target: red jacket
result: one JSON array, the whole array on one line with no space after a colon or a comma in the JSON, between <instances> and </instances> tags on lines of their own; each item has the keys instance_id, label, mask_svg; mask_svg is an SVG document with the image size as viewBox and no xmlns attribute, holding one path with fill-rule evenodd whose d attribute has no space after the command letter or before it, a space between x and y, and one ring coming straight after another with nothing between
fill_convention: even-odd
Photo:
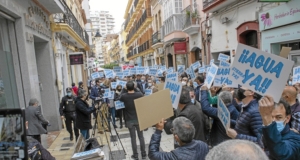
<instances>
[{"instance_id":1,"label":"red jacket","mask_svg":"<svg viewBox=\"0 0 300 160\"><path fill-rule=\"evenodd\" d=\"M73 88L72 86L72 89L75 95L78 96L78 89L75 85Z\"/></svg>"}]
</instances>

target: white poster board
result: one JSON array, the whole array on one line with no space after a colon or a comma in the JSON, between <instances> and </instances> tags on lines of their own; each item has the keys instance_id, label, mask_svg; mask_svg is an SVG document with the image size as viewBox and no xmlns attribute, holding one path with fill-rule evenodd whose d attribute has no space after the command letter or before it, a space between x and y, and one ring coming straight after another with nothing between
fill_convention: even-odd
<instances>
[{"instance_id":1,"label":"white poster board","mask_svg":"<svg viewBox=\"0 0 300 160\"><path fill-rule=\"evenodd\" d=\"M124 102L118 101L113 102L115 103L115 109L117 110L125 108Z\"/></svg>"},{"instance_id":2,"label":"white poster board","mask_svg":"<svg viewBox=\"0 0 300 160\"><path fill-rule=\"evenodd\" d=\"M105 78L114 78L114 72L111 70L104 70Z\"/></svg>"},{"instance_id":3,"label":"white poster board","mask_svg":"<svg viewBox=\"0 0 300 160\"><path fill-rule=\"evenodd\" d=\"M91 77L94 81L94 79L101 78L99 72L95 72L91 74Z\"/></svg>"},{"instance_id":4,"label":"white poster board","mask_svg":"<svg viewBox=\"0 0 300 160\"><path fill-rule=\"evenodd\" d=\"M293 66L294 62L276 55L267 53L259 50L255 48L250 47L243 44L239 44L236 53L234 63L233 61L232 67L230 72L230 76L232 76L233 83L239 84L261 95L269 95L273 97L275 102L279 102L281 95Z\"/></svg>"},{"instance_id":5,"label":"white poster board","mask_svg":"<svg viewBox=\"0 0 300 160\"><path fill-rule=\"evenodd\" d=\"M293 70L293 76L292 85L297 84L295 83L300 83L300 66L296 67L294 67Z\"/></svg>"},{"instance_id":6,"label":"white poster board","mask_svg":"<svg viewBox=\"0 0 300 160\"><path fill-rule=\"evenodd\" d=\"M201 65L199 61L197 61L191 65L191 69L194 71L199 68L201 67Z\"/></svg>"},{"instance_id":7,"label":"white poster board","mask_svg":"<svg viewBox=\"0 0 300 160\"><path fill-rule=\"evenodd\" d=\"M125 87L127 82L125 81L117 80L117 86L120 85L124 88Z\"/></svg>"},{"instance_id":8,"label":"white poster board","mask_svg":"<svg viewBox=\"0 0 300 160\"><path fill-rule=\"evenodd\" d=\"M225 129L226 130L230 128L230 113L227 108L227 107L223 102L221 99L222 98L218 98L218 117L219 119L222 123Z\"/></svg>"},{"instance_id":9,"label":"white poster board","mask_svg":"<svg viewBox=\"0 0 300 160\"><path fill-rule=\"evenodd\" d=\"M225 61L225 62L230 59L230 56L226 55L222 53L220 53L218 57L218 60L221 61Z\"/></svg>"},{"instance_id":10,"label":"white poster board","mask_svg":"<svg viewBox=\"0 0 300 160\"><path fill-rule=\"evenodd\" d=\"M117 85L117 82L111 82L111 89L116 89Z\"/></svg>"},{"instance_id":11,"label":"white poster board","mask_svg":"<svg viewBox=\"0 0 300 160\"><path fill-rule=\"evenodd\" d=\"M213 82L218 70L218 67L214 64L212 64L209 68L208 73L207 71L206 78L204 84L206 84L208 88L210 88L212 84L212 82Z\"/></svg>"},{"instance_id":12,"label":"white poster board","mask_svg":"<svg viewBox=\"0 0 300 160\"><path fill-rule=\"evenodd\" d=\"M178 82L178 72L173 72L175 73L169 73L166 75L166 79L168 79Z\"/></svg>"},{"instance_id":13,"label":"white poster board","mask_svg":"<svg viewBox=\"0 0 300 160\"><path fill-rule=\"evenodd\" d=\"M152 89L145 89L145 96L151 95L152 93Z\"/></svg>"},{"instance_id":14,"label":"white poster board","mask_svg":"<svg viewBox=\"0 0 300 160\"><path fill-rule=\"evenodd\" d=\"M182 84L176 81L171 81L173 80L166 79L164 86L164 89L169 89L170 91L170 95L172 103L173 108L177 109L181 93L182 89Z\"/></svg>"}]
</instances>

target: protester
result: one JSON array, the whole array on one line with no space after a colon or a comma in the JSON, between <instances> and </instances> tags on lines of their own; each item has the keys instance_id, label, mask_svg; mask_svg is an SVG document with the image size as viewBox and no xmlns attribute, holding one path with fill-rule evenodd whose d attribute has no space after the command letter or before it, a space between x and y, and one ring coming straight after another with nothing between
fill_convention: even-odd
<instances>
[{"instance_id":1,"label":"protester","mask_svg":"<svg viewBox=\"0 0 300 160\"><path fill-rule=\"evenodd\" d=\"M78 82L78 90L76 94L78 95L78 91L85 88L84 87L84 86L82 81Z\"/></svg>"},{"instance_id":2,"label":"protester","mask_svg":"<svg viewBox=\"0 0 300 160\"><path fill-rule=\"evenodd\" d=\"M291 119L291 109L289 105L285 100L282 99L276 104L271 96L264 96L259 102L259 111L263 121L262 133L263 135L263 141L266 148L269 152L270 159L287 160L291 159L292 160L296 160L300 159L300 135L291 130L290 129L289 122Z\"/></svg>"},{"instance_id":3,"label":"protester","mask_svg":"<svg viewBox=\"0 0 300 160\"><path fill-rule=\"evenodd\" d=\"M214 146L215 146L222 142L231 138L227 136L226 131L221 121L218 116L218 109L213 107L210 107L209 101L207 95L209 94L205 93L208 91L206 89L202 89L204 90L201 90L201 99L202 111L208 116L214 119L211 130L210 139L211 145ZM230 113L230 119L233 120L233 123L231 123L230 127L233 128L235 127L235 122L238 117L239 113L236 109L234 105L232 105L232 96L230 92L226 91L222 91L219 95L219 98L223 101L227 108Z\"/></svg>"},{"instance_id":4,"label":"protester","mask_svg":"<svg viewBox=\"0 0 300 160\"><path fill-rule=\"evenodd\" d=\"M173 128L171 130L173 134L175 140L176 140L180 147L176 148L177 149L170 151L172 152L160 152L159 150L161 138L162 130L163 130L165 122L163 118L156 126L156 130L154 134L152 135L149 147L149 159L154 160L173 160L177 159L184 160L204 160L207 153L208 153L209 149L207 144L201 141L197 140L193 140L193 138L195 134L195 128L194 126L190 120L184 117L177 117L172 123Z\"/></svg>"},{"instance_id":5,"label":"protester","mask_svg":"<svg viewBox=\"0 0 300 160\"><path fill-rule=\"evenodd\" d=\"M183 77L181 82L183 86L187 86L188 81L188 77Z\"/></svg>"},{"instance_id":6,"label":"protester","mask_svg":"<svg viewBox=\"0 0 300 160\"><path fill-rule=\"evenodd\" d=\"M50 123L44 117L41 112L40 109L38 100L34 98L33 98L29 100L29 105L25 110L25 118L27 122L28 120L28 126L27 135L30 136L35 139L40 143L41 143L41 134L47 134L47 130L43 127L43 125L47 125Z\"/></svg>"},{"instance_id":7,"label":"protester","mask_svg":"<svg viewBox=\"0 0 300 160\"><path fill-rule=\"evenodd\" d=\"M118 109L117 112L118 118L119 116L120 125L120 129L124 128L123 127L123 119L125 123L124 109ZM118 101L121 95L122 87L121 85L118 85L116 88L115 94L114 101Z\"/></svg>"},{"instance_id":8,"label":"protester","mask_svg":"<svg viewBox=\"0 0 300 160\"><path fill-rule=\"evenodd\" d=\"M72 84L73 95L76 96L77 96L78 90L78 89L74 82Z\"/></svg>"},{"instance_id":9,"label":"protester","mask_svg":"<svg viewBox=\"0 0 300 160\"><path fill-rule=\"evenodd\" d=\"M125 110L125 118L126 124L129 130L131 139L131 142L133 154L131 157L131 158L136 159L138 159L139 156L138 156L136 140L136 132L137 132L140 143L142 158L142 159L146 159L147 153L146 155L145 147L145 143L143 133L143 131L140 131L139 124L136 111L134 100L139 98L143 97L143 94L140 92L135 92L134 89L134 85L135 85L132 81L128 81L130 82L127 82L126 87L128 91L128 93L121 94L120 99L120 101L124 102L125 107L124 112Z\"/></svg>"},{"instance_id":10,"label":"protester","mask_svg":"<svg viewBox=\"0 0 300 160\"><path fill-rule=\"evenodd\" d=\"M138 87L140 91L144 94L145 94L145 89L149 88L148 87L148 83L145 78L145 76L142 76L141 78L141 82L137 82L137 89Z\"/></svg>"},{"instance_id":11,"label":"protester","mask_svg":"<svg viewBox=\"0 0 300 160\"><path fill-rule=\"evenodd\" d=\"M70 140L73 141L73 131L74 130L76 140L76 142L79 136L79 132L77 128L76 127L76 108L75 103L76 99L72 94L72 89L68 87L66 90L67 94L67 95L62 98L59 109L62 121L63 120L65 120L65 124L68 132L69 132L70 136ZM73 124L73 129L72 128L72 122ZM84 89L80 89L78 91L82 90Z\"/></svg>"},{"instance_id":12,"label":"protester","mask_svg":"<svg viewBox=\"0 0 300 160\"><path fill-rule=\"evenodd\" d=\"M95 106L89 107L89 105L86 101L86 97L88 96L87 92L85 90L81 90L78 92L78 96L76 100L76 115L77 113L76 122L76 126L79 130L80 128L80 132L85 139L86 140L90 138L89 130L92 129L91 120L91 114L95 111L98 106L97 105Z\"/></svg>"},{"instance_id":13,"label":"protester","mask_svg":"<svg viewBox=\"0 0 300 160\"><path fill-rule=\"evenodd\" d=\"M300 133L300 104L298 100L297 101L298 89L296 87L292 86L286 86L282 94L282 98L284 98L290 106L292 111L291 116L290 124L291 128L299 133Z\"/></svg>"},{"instance_id":14,"label":"protester","mask_svg":"<svg viewBox=\"0 0 300 160\"><path fill-rule=\"evenodd\" d=\"M262 119L259 113L258 108L258 103L257 99L259 99L259 95L258 95L254 92L244 87L240 87L238 91L238 98L242 100L243 105L242 106L242 110L243 110L240 114L236 122L235 128L231 130L231 128L227 130L227 135L233 139L242 139L249 140L253 142L259 143L260 140L257 138L261 136L260 135L258 129L261 128L262 124Z\"/></svg>"},{"instance_id":15,"label":"protester","mask_svg":"<svg viewBox=\"0 0 300 160\"><path fill-rule=\"evenodd\" d=\"M205 159L206 160L268 160L268 158L264 152L259 146L252 142L245 140L228 140L216 146L210 150Z\"/></svg>"},{"instance_id":16,"label":"protester","mask_svg":"<svg viewBox=\"0 0 300 160\"><path fill-rule=\"evenodd\" d=\"M196 101L200 102L201 98L200 100L200 90L205 80L205 77L204 77L200 75L196 77L195 81L197 84L198 85L195 89L195 95L196 97L195 96Z\"/></svg>"}]
</instances>

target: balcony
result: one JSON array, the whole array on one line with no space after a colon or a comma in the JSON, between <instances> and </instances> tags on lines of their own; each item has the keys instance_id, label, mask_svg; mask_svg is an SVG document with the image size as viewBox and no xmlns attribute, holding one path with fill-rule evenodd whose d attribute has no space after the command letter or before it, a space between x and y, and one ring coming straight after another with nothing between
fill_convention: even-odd
<instances>
[{"instance_id":1,"label":"balcony","mask_svg":"<svg viewBox=\"0 0 300 160\"><path fill-rule=\"evenodd\" d=\"M225 7L230 4L236 1L239 1L237 0L203 0L203 12L208 13L212 13L224 7Z\"/></svg>"},{"instance_id":2,"label":"balcony","mask_svg":"<svg viewBox=\"0 0 300 160\"><path fill-rule=\"evenodd\" d=\"M64 5L61 3L64 3L64 0L39 0L38 2L43 6L45 6L47 10L51 13L62 13L64 10Z\"/></svg>"},{"instance_id":3,"label":"balcony","mask_svg":"<svg viewBox=\"0 0 300 160\"><path fill-rule=\"evenodd\" d=\"M193 35L199 33L200 27L199 21L198 18L198 13L196 9L192 9L191 5L189 6L182 11L182 13L185 17L185 23L183 31L184 32L190 35Z\"/></svg>"},{"instance_id":4,"label":"balcony","mask_svg":"<svg viewBox=\"0 0 300 160\"><path fill-rule=\"evenodd\" d=\"M146 55L155 51L151 48L152 44L152 42L153 41L149 40L147 41L141 45L131 50L127 55L127 59L130 60L131 60L138 57Z\"/></svg>"},{"instance_id":5,"label":"balcony","mask_svg":"<svg viewBox=\"0 0 300 160\"><path fill-rule=\"evenodd\" d=\"M129 46L130 46L137 37L147 28L149 24L151 24L152 21L151 12L150 8L146 9L148 10L145 10L142 16L137 22L134 26L130 31L127 36L126 41L126 45Z\"/></svg>"},{"instance_id":6,"label":"balcony","mask_svg":"<svg viewBox=\"0 0 300 160\"><path fill-rule=\"evenodd\" d=\"M51 24L51 28L53 32L58 32L64 36L68 42L70 42L75 46L79 48L83 48L87 50L89 49L89 37L87 33L80 25L76 18L73 14L72 12L64 1L62 1L62 3L64 7L64 13L53 14L54 24Z\"/></svg>"},{"instance_id":7,"label":"balcony","mask_svg":"<svg viewBox=\"0 0 300 160\"><path fill-rule=\"evenodd\" d=\"M125 32L129 32L130 28L132 28L133 23L135 20L139 11L140 11L145 0L135 0L134 5L135 6L134 9L127 18L128 23L126 24L125 25Z\"/></svg>"},{"instance_id":8,"label":"balcony","mask_svg":"<svg viewBox=\"0 0 300 160\"><path fill-rule=\"evenodd\" d=\"M167 19L164 22L163 30L164 40L165 43L170 42L176 41L177 40L181 40L187 36L185 32L181 31L184 29L185 24L183 20L185 15L181 14L174 14Z\"/></svg>"},{"instance_id":9,"label":"balcony","mask_svg":"<svg viewBox=\"0 0 300 160\"><path fill-rule=\"evenodd\" d=\"M161 35L160 31L157 32L152 35L152 48L156 49L163 46Z\"/></svg>"}]
</instances>

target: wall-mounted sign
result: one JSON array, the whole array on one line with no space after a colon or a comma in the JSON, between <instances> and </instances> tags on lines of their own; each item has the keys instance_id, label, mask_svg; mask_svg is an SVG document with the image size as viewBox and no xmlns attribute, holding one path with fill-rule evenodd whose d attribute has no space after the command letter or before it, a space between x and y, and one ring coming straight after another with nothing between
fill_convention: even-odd
<instances>
[{"instance_id":1,"label":"wall-mounted sign","mask_svg":"<svg viewBox=\"0 0 300 160\"><path fill-rule=\"evenodd\" d=\"M69 55L70 61L70 65L78 65L83 64L83 54L72 54L74 55Z\"/></svg>"},{"instance_id":2,"label":"wall-mounted sign","mask_svg":"<svg viewBox=\"0 0 300 160\"><path fill-rule=\"evenodd\" d=\"M187 52L186 42L175 42L174 45L174 50L175 54L186 54Z\"/></svg>"}]
</instances>

